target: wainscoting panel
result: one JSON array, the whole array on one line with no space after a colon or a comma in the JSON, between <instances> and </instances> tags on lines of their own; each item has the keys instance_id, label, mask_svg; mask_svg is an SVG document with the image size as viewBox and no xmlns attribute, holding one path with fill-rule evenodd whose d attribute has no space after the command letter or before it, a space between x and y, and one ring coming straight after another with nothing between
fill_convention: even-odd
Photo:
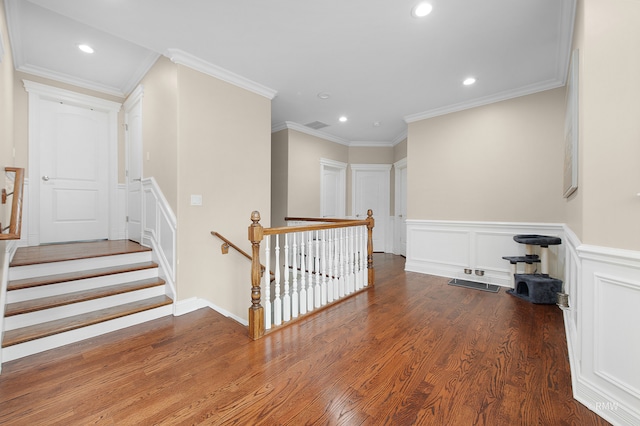
<instances>
[{"instance_id":1,"label":"wainscoting panel","mask_svg":"<svg viewBox=\"0 0 640 426\"><path fill-rule=\"evenodd\" d=\"M575 248L581 264L581 280L568 291L578 290L578 298L572 297L578 316L565 315L565 321L569 322L568 330L577 318L577 331L575 336L568 336L568 343L571 347L572 373L576 374L574 390L575 397L601 416L614 424L629 425L640 425L640 338L640 252L585 245L579 245ZM575 362L579 367L573 368Z\"/></svg>"},{"instance_id":2,"label":"wainscoting panel","mask_svg":"<svg viewBox=\"0 0 640 426\"><path fill-rule=\"evenodd\" d=\"M513 236L519 234L542 234L563 237L563 226L558 224L533 224L515 223L427 221L407 220L407 253L406 270L440 276L478 281L509 287L511 283L510 263L502 259L502 256L525 255L525 246L513 241ZM564 246L550 246L550 274L556 278L563 279L564 257ZM465 269L471 269L472 275L465 274ZM483 271L483 276L476 275L476 271Z\"/></svg>"}]
</instances>

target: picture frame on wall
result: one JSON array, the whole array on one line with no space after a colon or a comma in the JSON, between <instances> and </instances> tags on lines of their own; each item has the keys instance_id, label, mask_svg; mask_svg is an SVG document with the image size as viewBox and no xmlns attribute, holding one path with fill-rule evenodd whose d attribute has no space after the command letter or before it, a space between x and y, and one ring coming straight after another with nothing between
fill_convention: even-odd
<instances>
[{"instance_id":1,"label":"picture frame on wall","mask_svg":"<svg viewBox=\"0 0 640 426\"><path fill-rule=\"evenodd\" d=\"M579 56L577 48L572 53L567 83L565 121L564 144L563 194L566 199L577 190L578 186L578 100Z\"/></svg>"}]
</instances>

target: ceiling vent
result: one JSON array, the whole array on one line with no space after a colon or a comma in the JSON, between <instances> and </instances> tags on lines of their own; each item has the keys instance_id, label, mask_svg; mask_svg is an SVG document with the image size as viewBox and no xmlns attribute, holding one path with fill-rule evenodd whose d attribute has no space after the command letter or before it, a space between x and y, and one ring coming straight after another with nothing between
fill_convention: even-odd
<instances>
[{"instance_id":1,"label":"ceiling vent","mask_svg":"<svg viewBox=\"0 0 640 426\"><path fill-rule=\"evenodd\" d=\"M315 121L313 122L312 122L305 124L305 126L313 129L318 130L330 126L327 124L319 121Z\"/></svg>"}]
</instances>

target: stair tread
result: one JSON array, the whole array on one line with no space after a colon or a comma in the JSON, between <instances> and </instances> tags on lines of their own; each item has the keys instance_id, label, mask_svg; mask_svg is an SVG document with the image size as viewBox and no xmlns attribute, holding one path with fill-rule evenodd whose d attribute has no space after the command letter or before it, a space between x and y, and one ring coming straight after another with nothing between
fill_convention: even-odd
<instances>
[{"instance_id":1,"label":"stair tread","mask_svg":"<svg viewBox=\"0 0 640 426\"><path fill-rule=\"evenodd\" d=\"M80 328L118 318L151 309L171 304L173 302L169 297L162 295L113 307L107 308L84 314L74 316L18 329L5 331L2 347L6 347Z\"/></svg>"},{"instance_id":2,"label":"stair tread","mask_svg":"<svg viewBox=\"0 0 640 426\"><path fill-rule=\"evenodd\" d=\"M7 285L7 291L16 290L34 287L84 279L135 271L140 270L157 268L159 266L154 261L145 262L108 267L60 274L9 281Z\"/></svg>"},{"instance_id":3,"label":"stair tread","mask_svg":"<svg viewBox=\"0 0 640 426\"><path fill-rule=\"evenodd\" d=\"M79 242L60 244L55 244L36 246L18 248L15 255L9 266L21 266L64 261L133 253L147 252L152 250L133 241L127 240L104 240L106 241L84 242Z\"/></svg>"},{"instance_id":4,"label":"stair tread","mask_svg":"<svg viewBox=\"0 0 640 426\"><path fill-rule=\"evenodd\" d=\"M164 280L157 277L146 279L92 289L85 290L43 298L35 299L7 304L5 310L5 316L8 317L71 304L125 293L166 284Z\"/></svg>"}]
</instances>

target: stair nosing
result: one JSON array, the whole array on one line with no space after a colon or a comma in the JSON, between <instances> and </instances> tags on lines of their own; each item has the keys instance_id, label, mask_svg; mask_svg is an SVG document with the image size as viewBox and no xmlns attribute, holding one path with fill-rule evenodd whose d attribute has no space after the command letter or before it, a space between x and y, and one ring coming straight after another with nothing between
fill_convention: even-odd
<instances>
[{"instance_id":1,"label":"stair nosing","mask_svg":"<svg viewBox=\"0 0 640 426\"><path fill-rule=\"evenodd\" d=\"M126 316L172 304L173 300L166 295L162 295L134 302L94 311L89 314L82 314L52 321L45 323L12 330L5 331L2 347L8 347L67 332L112 320ZM28 333L29 330L37 330L39 327L44 329L39 333ZM26 332L28 337L18 337ZM80 321L82 317L89 318L85 321ZM46 324L49 328L43 328Z\"/></svg>"},{"instance_id":2,"label":"stair nosing","mask_svg":"<svg viewBox=\"0 0 640 426\"><path fill-rule=\"evenodd\" d=\"M144 262L107 267L74 272L22 279L9 281L7 284L7 291L17 290L61 283L105 276L114 275L122 273L131 272L142 270L158 268L158 264L152 261ZM42 278L48 278L43 281Z\"/></svg>"},{"instance_id":3,"label":"stair nosing","mask_svg":"<svg viewBox=\"0 0 640 426\"><path fill-rule=\"evenodd\" d=\"M165 285L166 281L159 277L144 279L86 290L84 290L36 299L32 299L20 302L8 303L5 308L5 317L10 317L23 314L31 313L58 307L65 306L111 296L118 295L158 286ZM84 297L80 297L83 293ZM37 301L41 301L40 305Z\"/></svg>"}]
</instances>

